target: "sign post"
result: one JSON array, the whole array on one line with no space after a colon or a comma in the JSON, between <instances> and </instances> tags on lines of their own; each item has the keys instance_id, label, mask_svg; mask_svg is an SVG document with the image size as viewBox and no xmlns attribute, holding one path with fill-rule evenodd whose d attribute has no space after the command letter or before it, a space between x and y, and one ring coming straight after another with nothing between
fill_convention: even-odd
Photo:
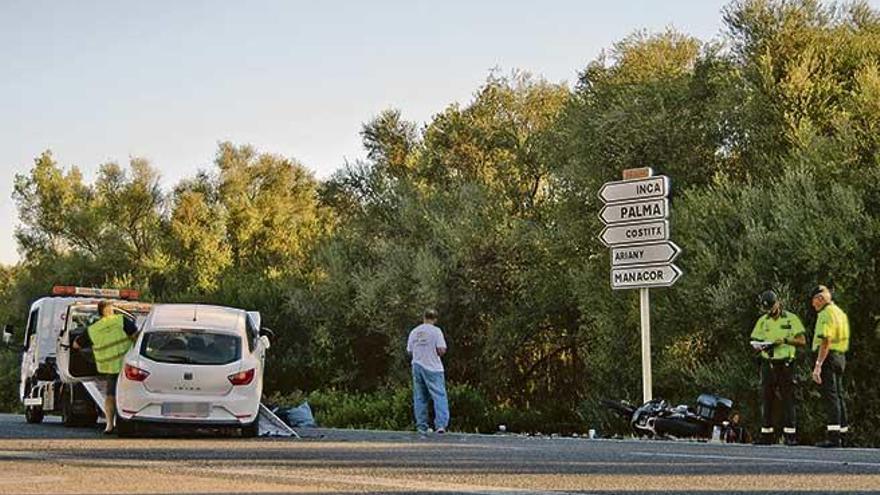
<instances>
[{"instance_id":1,"label":"sign post","mask_svg":"<svg viewBox=\"0 0 880 495\"><path fill-rule=\"evenodd\" d=\"M680 253L680 248L669 240L670 232L668 221L670 182L667 176L654 176L650 168L624 170L624 180L605 183L598 192L598 196L605 204L598 214L605 226L598 238L611 249L611 289L639 289L640 311L643 402L652 400L652 378L650 324L650 287L671 287L682 275L682 271L672 263Z\"/></svg>"},{"instance_id":2,"label":"sign post","mask_svg":"<svg viewBox=\"0 0 880 495\"><path fill-rule=\"evenodd\" d=\"M643 403L652 400L652 369L651 350L650 327L650 305L649 288L640 288L640 316L641 334L642 366L643 398Z\"/></svg>"}]
</instances>

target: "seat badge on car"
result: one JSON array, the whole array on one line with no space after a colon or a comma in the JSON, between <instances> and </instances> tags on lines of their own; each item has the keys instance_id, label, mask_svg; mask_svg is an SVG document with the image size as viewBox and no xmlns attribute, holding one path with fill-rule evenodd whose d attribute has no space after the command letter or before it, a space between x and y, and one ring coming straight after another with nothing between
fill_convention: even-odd
<instances>
[{"instance_id":1,"label":"seat badge on car","mask_svg":"<svg viewBox=\"0 0 880 495\"><path fill-rule=\"evenodd\" d=\"M192 380L193 378L193 373L191 372L185 372L183 376L184 380Z\"/></svg>"}]
</instances>

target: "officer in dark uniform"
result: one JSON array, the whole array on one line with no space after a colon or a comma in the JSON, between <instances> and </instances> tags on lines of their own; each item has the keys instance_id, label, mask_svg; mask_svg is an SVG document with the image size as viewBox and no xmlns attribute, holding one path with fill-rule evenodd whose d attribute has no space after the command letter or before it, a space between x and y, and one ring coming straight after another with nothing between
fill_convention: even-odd
<instances>
[{"instance_id":1,"label":"officer in dark uniform","mask_svg":"<svg viewBox=\"0 0 880 495\"><path fill-rule=\"evenodd\" d=\"M805 330L799 318L794 314L784 310L775 292L768 290L759 296L760 305L765 314L759 318L751 334L752 346L761 355L762 421L761 435L755 440L756 444L772 444L776 442L778 431L774 429L773 419L777 392L781 399L784 440L786 445L797 445L796 417L794 391L794 375L796 348L805 346Z\"/></svg>"}]
</instances>

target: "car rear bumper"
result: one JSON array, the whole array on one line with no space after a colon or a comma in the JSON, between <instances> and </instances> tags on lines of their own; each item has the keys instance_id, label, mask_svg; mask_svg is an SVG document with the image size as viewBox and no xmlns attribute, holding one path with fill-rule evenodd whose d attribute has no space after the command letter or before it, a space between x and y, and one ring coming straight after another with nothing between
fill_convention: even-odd
<instances>
[{"instance_id":1,"label":"car rear bumper","mask_svg":"<svg viewBox=\"0 0 880 495\"><path fill-rule=\"evenodd\" d=\"M256 420L259 410L259 395L254 387L245 387L241 390L235 390L229 394L222 396L201 395L197 396L184 396L173 394L160 394L148 392L141 384L121 380L117 393L117 412L122 419L164 423L180 423L198 425L246 425ZM162 405L168 403L208 403L209 412L205 415L181 414L163 414Z\"/></svg>"}]
</instances>

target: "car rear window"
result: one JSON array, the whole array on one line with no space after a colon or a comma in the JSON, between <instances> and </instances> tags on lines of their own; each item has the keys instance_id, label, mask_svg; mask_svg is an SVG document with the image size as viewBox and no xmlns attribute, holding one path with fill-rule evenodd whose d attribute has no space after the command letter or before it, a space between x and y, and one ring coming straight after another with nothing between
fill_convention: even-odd
<instances>
[{"instance_id":1,"label":"car rear window","mask_svg":"<svg viewBox=\"0 0 880 495\"><path fill-rule=\"evenodd\" d=\"M187 329L150 332L145 334L141 347L141 355L154 361L166 363L175 363L205 365L219 365L228 364L241 359L241 340L240 336Z\"/></svg>"}]
</instances>

